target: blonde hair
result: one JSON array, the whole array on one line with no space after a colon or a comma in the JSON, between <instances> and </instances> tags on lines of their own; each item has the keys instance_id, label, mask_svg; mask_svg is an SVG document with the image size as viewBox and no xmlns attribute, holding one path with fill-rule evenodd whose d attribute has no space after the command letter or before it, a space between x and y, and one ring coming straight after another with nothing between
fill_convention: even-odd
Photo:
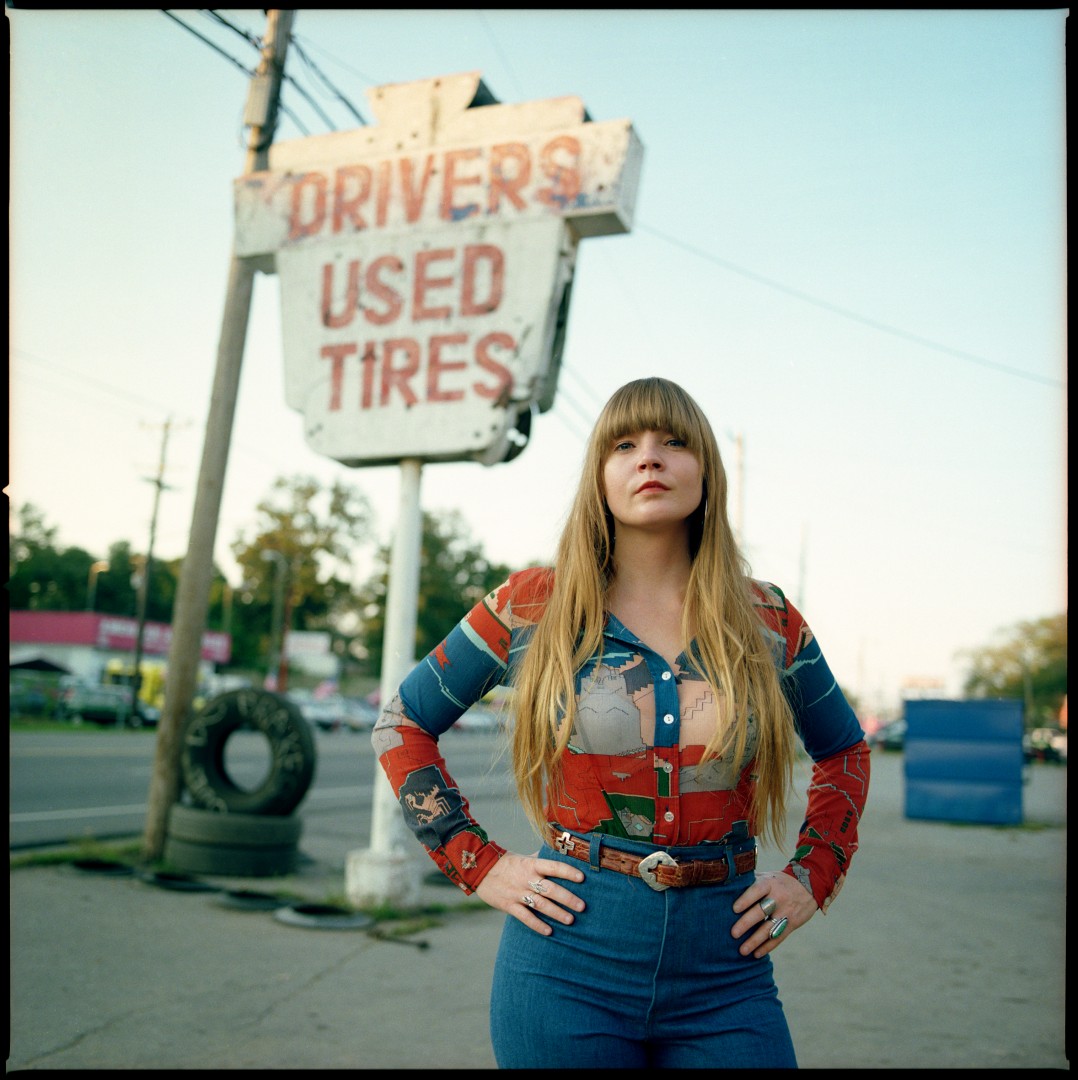
<instances>
[{"instance_id":1,"label":"blonde hair","mask_svg":"<svg viewBox=\"0 0 1078 1080\"><path fill-rule=\"evenodd\" d=\"M661 377L633 380L616 391L603 408L588 443L579 485L556 551L551 594L527 648L515 681L512 763L519 795L529 822L542 834L546 786L561 784L559 761L567 746L575 717L575 673L601 648L606 594L614 575L614 529L604 494L603 467L616 437L643 430L666 430L684 441L702 463L704 497L689 521L691 571L682 618L683 641L694 643L692 661L711 686L720 720L705 749L703 760L716 757L743 763L752 725L755 729L754 784L750 811L754 827L781 843L784 831L787 793L796 749L792 711L780 685L775 656L754 603L749 570L727 519L727 479L712 427L698 404L680 386Z\"/></svg>"}]
</instances>

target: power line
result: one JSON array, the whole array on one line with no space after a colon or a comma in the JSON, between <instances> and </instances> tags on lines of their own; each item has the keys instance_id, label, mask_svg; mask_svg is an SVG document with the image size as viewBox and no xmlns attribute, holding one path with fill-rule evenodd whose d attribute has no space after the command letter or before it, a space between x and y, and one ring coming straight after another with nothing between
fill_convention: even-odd
<instances>
[{"instance_id":1,"label":"power line","mask_svg":"<svg viewBox=\"0 0 1078 1080\"><path fill-rule=\"evenodd\" d=\"M847 309L730 262L651 227L638 223L636 227L713 264L817 307L872 328L902 339L957 358L1021 378L1051 386L1062 387L1062 381L990 361L977 355L962 351Z\"/></svg>"},{"instance_id":2,"label":"power line","mask_svg":"<svg viewBox=\"0 0 1078 1080\"><path fill-rule=\"evenodd\" d=\"M219 24L231 30L260 52L263 44L262 39L239 27L223 17L215 10L209 9L202 11L206 16L212 18ZM321 109L304 87L293 77L286 73L283 79L293 85L319 115L328 128L332 131L336 129L331 119ZM297 47L294 38L290 34L290 45Z\"/></svg>"},{"instance_id":3,"label":"power line","mask_svg":"<svg viewBox=\"0 0 1078 1080\"><path fill-rule=\"evenodd\" d=\"M312 72L349 111L359 124L366 125L366 121L350 101L337 87L314 63L307 55L294 34L291 38L291 44L301 59Z\"/></svg>"},{"instance_id":4,"label":"power line","mask_svg":"<svg viewBox=\"0 0 1078 1080\"><path fill-rule=\"evenodd\" d=\"M164 14L242 71L248 77L253 77L255 71L246 67L242 63L211 40L178 18L169 9L161 9Z\"/></svg>"},{"instance_id":5,"label":"power line","mask_svg":"<svg viewBox=\"0 0 1078 1080\"><path fill-rule=\"evenodd\" d=\"M211 40L177 17L169 9L160 9L164 14L238 68L249 78L253 78L255 73L253 69L247 68L238 60ZM309 135L308 131L293 111L283 104L279 104L277 108L292 120L303 136ZM246 37L243 31L236 31ZM234 29L230 24L224 23Z\"/></svg>"}]
</instances>

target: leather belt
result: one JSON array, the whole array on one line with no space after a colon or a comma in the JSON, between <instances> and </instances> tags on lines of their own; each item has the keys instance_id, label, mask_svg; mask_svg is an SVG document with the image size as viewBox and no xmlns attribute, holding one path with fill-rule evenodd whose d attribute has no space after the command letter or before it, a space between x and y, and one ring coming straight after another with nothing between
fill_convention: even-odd
<instances>
[{"instance_id":1,"label":"leather belt","mask_svg":"<svg viewBox=\"0 0 1078 1080\"><path fill-rule=\"evenodd\" d=\"M600 868L640 878L653 889L660 891L669 888L722 883L729 878L731 865L737 875L753 870L757 860L756 847L732 855L729 848L725 849L725 856L712 859L693 859L679 862L665 850L657 850L642 859L631 853L601 844L598 864ZM561 853L590 864L591 845L589 841L549 824L548 828L552 846Z\"/></svg>"}]
</instances>

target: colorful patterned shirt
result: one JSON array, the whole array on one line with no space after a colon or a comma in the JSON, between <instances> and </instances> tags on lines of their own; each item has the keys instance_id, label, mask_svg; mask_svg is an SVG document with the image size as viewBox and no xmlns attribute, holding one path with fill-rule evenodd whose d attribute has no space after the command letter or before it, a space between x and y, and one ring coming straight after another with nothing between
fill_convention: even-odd
<instances>
[{"instance_id":1,"label":"colorful patterned shirt","mask_svg":"<svg viewBox=\"0 0 1078 1080\"><path fill-rule=\"evenodd\" d=\"M561 829L642 840L664 847L722 842L754 830L750 809L756 734L751 722L743 761L701 760L704 747L717 719L713 692L684 651L671 665L608 612L600 650L576 674L576 714L562 766L561 797L547 793L546 817ZM431 653L416 665L382 713L371 739L411 829L443 872L464 891L471 894L505 849L491 841L472 815L438 748L438 737L496 685L509 685L551 591L552 571L534 567L514 574L475 606ZM775 585L753 581L756 604L774 652L786 694L793 707L797 733L814 765L796 851L787 867L825 911L838 892L858 843L858 826L869 788L869 753L859 725L802 616Z\"/></svg>"}]
</instances>

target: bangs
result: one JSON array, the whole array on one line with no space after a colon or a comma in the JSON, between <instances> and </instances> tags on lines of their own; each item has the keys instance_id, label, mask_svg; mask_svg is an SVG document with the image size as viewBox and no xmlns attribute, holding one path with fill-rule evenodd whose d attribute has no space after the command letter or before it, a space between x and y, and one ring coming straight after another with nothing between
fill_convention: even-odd
<instances>
[{"instance_id":1,"label":"bangs","mask_svg":"<svg viewBox=\"0 0 1078 1080\"><path fill-rule=\"evenodd\" d=\"M605 458L614 440L631 433L648 430L666 431L685 442L688 447L698 454L702 453L708 441L709 425L696 404L681 388L666 380L655 377L633 381L618 389L609 400L598 421L594 434L596 447Z\"/></svg>"}]
</instances>

